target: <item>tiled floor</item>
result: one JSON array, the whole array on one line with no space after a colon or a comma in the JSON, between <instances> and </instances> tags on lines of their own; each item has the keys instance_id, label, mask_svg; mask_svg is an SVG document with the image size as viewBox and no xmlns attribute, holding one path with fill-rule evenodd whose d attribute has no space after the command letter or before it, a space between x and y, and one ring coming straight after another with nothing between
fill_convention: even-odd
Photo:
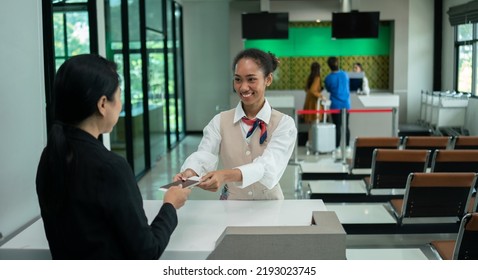
<instances>
[{"instance_id":1,"label":"tiled floor","mask_svg":"<svg viewBox=\"0 0 478 280\"><path fill-rule=\"evenodd\" d=\"M144 199L152 200L157 199L162 199L164 193L160 190L160 186L172 182L173 177L180 171L180 168L186 158L192 153L197 150L201 137L200 135L190 135L185 138L178 146L162 157L160 159L152 168L138 183L139 187ZM203 196L196 191L189 197L192 199ZM211 194L205 194L206 197Z\"/></svg>"},{"instance_id":2,"label":"tiled floor","mask_svg":"<svg viewBox=\"0 0 478 280\"><path fill-rule=\"evenodd\" d=\"M361 260L412 260L437 259L428 245L429 238L447 239L455 237L448 235L444 236L438 235L434 236L418 235L347 235L347 258ZM176 148L161 158L151 170L138 183L144 199L162 199L163 194L159 186L169 183L179 170L186 157L196 150L201 139L201 135L189 135ZM280 183L286 199L307 199L307 195L302 194L306 189L300 190L300 172L311 172L303 169L320 170L324 172L345 172L348 167L344 165L342 161L333 159L331 154L307 154L305 147L298 147L296 156L290 163ZM190 200L201 199L218 199L218 193L208 192L195 187L189 198ZM353 219L353 208L350 213L346 213L348 219ZM331 210L335 206L330 204Z\"/></svg>"}]
</instances>

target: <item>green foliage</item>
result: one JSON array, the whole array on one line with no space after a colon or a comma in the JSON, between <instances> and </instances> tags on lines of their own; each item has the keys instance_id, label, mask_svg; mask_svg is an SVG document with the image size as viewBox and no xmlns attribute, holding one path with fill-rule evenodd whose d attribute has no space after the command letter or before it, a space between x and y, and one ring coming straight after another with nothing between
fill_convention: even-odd
<instances>
[{"instance_id":1,"label":"green foliage","mask_svg":"<svg viewBox=\"0 0 478 280\"><path fill-rule=\"evenodd\" d=\"M88 13L83 11L78 12L55 12L53 16L54 34L55 58L61 58L66 59L71 56L90 52L89 28L88 21Z\"/></svg>"}]
</instances>

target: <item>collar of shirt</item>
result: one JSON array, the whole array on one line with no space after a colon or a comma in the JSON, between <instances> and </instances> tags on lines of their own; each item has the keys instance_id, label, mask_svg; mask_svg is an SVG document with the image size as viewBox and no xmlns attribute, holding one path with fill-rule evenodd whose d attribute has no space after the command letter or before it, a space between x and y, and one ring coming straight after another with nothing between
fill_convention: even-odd
<instances>
[{"instance_id":1,"label":"collar of shirt","mask_svg":"<svg viewBox=\"0 0 478 280\"><path fill-rule=\"evenodd\" d=\"M261 109L256 116L256 118L258 118L262 120L267 124L269 124L271 116L272 110L272 109L270 105L267 100L266 98L265 101L264 105ZM242 102L239 102L235 110L235 114L233 122L235 123L241 120L241 118L245 116L247 117L242 107Z\"/></svg>"}]
</instances>

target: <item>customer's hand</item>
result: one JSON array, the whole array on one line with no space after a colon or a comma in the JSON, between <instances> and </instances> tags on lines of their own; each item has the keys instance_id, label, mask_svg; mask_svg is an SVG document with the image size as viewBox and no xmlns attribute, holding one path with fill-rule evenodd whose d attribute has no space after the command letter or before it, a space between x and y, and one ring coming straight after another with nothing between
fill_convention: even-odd
<instances>
[{"instance_id":1,"label":"customer's hand","mask_svg":"<svg viewBox=\"0 0 478 280\"><path fill-rule=\"evenodd\" d=\"M170 203L177 209L181 208L185 203L188 197L191 192L191 188L183 188L179 185L180 186L174 186L169 188L167 192L165 194L163 200L164 203Z\"/></svg>"}]
</instances>

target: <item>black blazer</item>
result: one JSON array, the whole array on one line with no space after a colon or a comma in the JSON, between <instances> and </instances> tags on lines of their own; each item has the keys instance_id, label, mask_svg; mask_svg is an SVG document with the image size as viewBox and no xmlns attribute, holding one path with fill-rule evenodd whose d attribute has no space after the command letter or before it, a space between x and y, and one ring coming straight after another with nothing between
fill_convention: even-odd
<instances>
[{"instance_id":1,"label":"black blazer","mask_svg":"<svg viewBox=\"0 0 478 280\"><path fill-rule=\"evenodd\" d=\"M177 224L177 217L175 208L169 203L163 205L152 223L148 225L143 206L142 198L133 173L127 161L118 155L106 149L100 141L84 131L74 128L64 128L68 143L73 151L73 165L63 185L65 195L58 195L58 192L51 192L53 174L49 171L46 147L43 152L39 163L36 180L37 192L46 234L53 259L158 259L167 246L169 239Z\"/></svg>"}]
</instances>

